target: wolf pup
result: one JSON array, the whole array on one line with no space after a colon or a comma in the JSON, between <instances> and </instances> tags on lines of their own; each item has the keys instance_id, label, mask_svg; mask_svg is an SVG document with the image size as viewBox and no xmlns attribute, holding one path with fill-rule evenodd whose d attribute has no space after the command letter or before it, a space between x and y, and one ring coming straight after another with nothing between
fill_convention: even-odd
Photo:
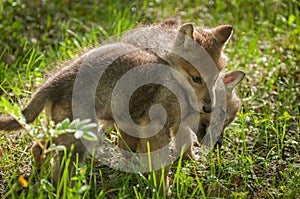
<instances>
[{"instance_id":1,"label":"wolf pup","mask_svg":"<svg viewBox=\"0 0 300 199\"><path fill-rule=\"evenodd\" d=\"M192 112L210 112L214 106L213 101L214 91L207 86L203 76L189 63L174 54L169 54L164 58L146 49L142 49L127 43L115 43L102 46L91 50L81 56L49 78L32 96L29 102L22 111L27 123L33 122L44 109L49 117L55 122L60 122L66 118L72 119L91 119L92 122L97 123L98 119L114 122L114 115L112 111L112 93L119 79L130 70L137 68L137 76L147 79L149 74L156 70L155 65L164 65L179 72L185 78L181 79L172 72L155 73L156 78L165 81L170 85L174 85L185 98L183 106L186 109L180 109L180 105L174 94L166 87L155 84L144 85L135 91L129 103L130 118L139 126L148 126L153 118L155 123L160 123L160 115L151 118L148 113L153 104L161 104L166 110L167 119L161 130L154 136L139 139L139 135L151 133L138 131L136 137L132 137L120 128L121 135L126 143L126 147L119 142L120 147L128 150L127 145L133 151L147 153L149 144L150 151L155 151L167 145L171 137L170 128L175 132L178 128L180 120L187 117ZM174 49L189 49L189 45L195 45L190 41L194 41L202 46L207 47L200 38L202 33L191 24L183 24L179 29L173 40ZM87 146L94 146L94 143L84 143L73 136L62 135L52 141L57 144L65 145L68 151L74 145L74 150L70 161L75 161L76 156L81 164L88 153ZM213 31L215 35L212 42L220 49L207 49L209 55L218 67L221 63L219 58L222 48L228 38L222 36L222 29L217 28ZM0 130L11 131L22 127L12 116L0 116ZM60 173L60 162L63 154L59 154L59 162L53 166L53 177L54 184L58 184ZM218 73L206 74L205 78L210 79L213 86L218 78ZM157 182L162 177L167 187L168 182L167 178L168 168L166 166L164 177L158 172ZM194 93L196 100L186 94L187 87ZM121 117L126 108L120 109L115 113ZM72 163L68 168L71 175L75 172ZM80 92L74 93L74 88L81 88ZM76 78L82 77L82 82L76 82ZM186 86L183 81L188 82Z\"/></svg>"},{"instance_id":2,"label":"wolf pup","mask_svg":"<svg viewBox=\"0 0 300 199\"><path fill-rule=\"evenodd\" d=\"M223 136L225 128L233 121L237 113L241 107L241 101L239 97L237 95L234 89L243 79L245 77L245 73L242 71L231 71L222 73L220 75L223 79L225 85L226 91L226 110L225 112L222 108L218 109L220 110L216 109L216 111L220 111L219 117L225 117L225 120L222 132L217 142L216 141L216 145L221 146L222 146L223 142ZM211 113L203 113L205 114L200 114L201 122L200 120L199 128L197 134L199 140L200 140L205 136L207 127L209 126Z\"/></svg>"},{"instance_id":3,"label":"wolf pup","mask_svg":"<svg viewBox=\"0 0 300 199\"><path fill-rule=\"evenodd\" d=\"M226 111L221 107L217 107L213 110L217 112L216 116L219 118L214 118L218 121L224 121L223 127L220 134L215 146L222 146L223 142L223 136L225 128L233 121L237 113L241 107L241 101L234 90L237 85L242 81L245 75L244 71L232 70L234 71L222 72L219 74L222 79L226 90ZM211 123L212 117L212 113L200 113L200 119L198 129L196 133L197 138L193 138L194 132L191 133L193 134L189 139L194 140L194 144L195 143L201 142L206 134L207 134L207 130L210 124L215 125ZM184 154L183 159L194 159L194 155L193 144L188 147L188 148Z\"/></svg>"}]
</instances>

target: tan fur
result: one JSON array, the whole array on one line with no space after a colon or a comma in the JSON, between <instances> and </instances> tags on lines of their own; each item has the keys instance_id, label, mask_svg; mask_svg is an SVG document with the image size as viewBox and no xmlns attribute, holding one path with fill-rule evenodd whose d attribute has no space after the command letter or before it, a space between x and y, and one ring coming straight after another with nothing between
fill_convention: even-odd
<instances>
[{"instance_id":1,"label":"tan fur","mask_svg":"<svg viewBox=\"0 0 300 199\"><path fill-rule=\"evenodd\" d=\"M72 108L72 98L73 86L79 69L90 69L96 73L89 73L91 80L96 78L97 73L101 68L103 62L97 59L109 55L113 55L117 51L122 52L122 50L135 49L134 45L118 43L93 49L84 54L67 66L62 69L45 82L33 95L31 99L22 112L28 123L33 122L44 108L47 114L55 123L60 122L66 118L73 119ZM193 76L203 78L192 66L173 55L163 58L149 51L143 49L139 49L118 57L114 61L106 70L99 82L100 87L95 88L96 92L95 106L97 118L92 115L83 115L81 119L89 118L96 123L98 119L114 122L114 120L111 110L111 94L118 79L129 70L140 65L152 63L167 65L179 71L186 79L190 84L197 96L198 103L195 111L203 112L203 106L211 106L208 89L204 82L197 84L191 80ZM188 112L181 112L175 95L164 87L155 85L146 85L138 89L133 95L129 105L131 116L134 122L141 126L146 125L150 122L148 115L148 111L152 104L160 104L166 109L167 119L165 126L158 134L149 138L133 138L121 130L121 135L131 150L139 152L147 152L147 143L149 143L151 151L155 151L168 144L171 136L170 129L177 131L180 120L180 116L188 117ZM190 24L182 25L179 31L196 41L206 48L218 67L221 67L223 63L220 56L223 46L222 42L217 40L219 32L213 31L216 36L211 38L215 42L210 42L205 32L199 31ZM86 147L72 135L66 134L54 139L53 142L57 145L65 145L69 151L71 145L75 145L71 161L75 161L76 153L81 163L87 155ZM21 127L13 117L7 116L0 116L0 130L4 130L8 131L15 130ZM171 83L176 85L183 90L181 83L170 73L160 78L166 78ZM36 161L41 161L45 160L39 147L35 145L33 152ZM56 185L59 179L59 171L60 163L53 165L54 169L53 180ZM92 103L87 97L86 101L75 102L83 105L82 108L88 107ZM81 94L89 96L91 90L85 89ZM73 164L70 164L69 169L71 175L74 174ZM120 140L118 143L120 147L129 150ZM167 177L168 169L166 167L164 179L167 185ZM183 31L186 27L191 30L190 34ZM144 75L151 67L144 69L141 75ZM57 157L61 162L62 153ZM182 44L175 41L175 46ZM201 34L206 35L204 40ZM213 33L206 33L210 35ZM191 106L187 104L184 106Z\"/></svg>"},{"instance_id":2,"label":"tan fur","mask_svg":"<svg viewBox=\"0 0 300 199\"><path fill-rule=\"evenodd\" d=\"M205 49L211 56L216 62L216 64L220 72L225 67L226 63L226 57L223 53L223 48L225 47L233 32L233 27L230 25L226 24L224 25L220 25L216 27L212 28L206 28L195 26L195 30L193 34L193 38L202 46L205 48ZM161 27L171 28L171 29L180 27L181 23L181 20L177 18L169 18L165 20L161 23Z\"/></svg>"}]
</instances>

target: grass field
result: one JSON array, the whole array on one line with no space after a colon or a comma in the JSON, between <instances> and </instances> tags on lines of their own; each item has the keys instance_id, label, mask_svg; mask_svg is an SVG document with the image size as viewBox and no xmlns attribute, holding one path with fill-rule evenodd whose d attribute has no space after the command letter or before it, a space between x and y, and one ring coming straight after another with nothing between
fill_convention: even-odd
<instances>
[{"instance_id":1,"label":"grass field","mask_svg":"<svg viewBox=\"0 0 300 199\"><path fill-rule=\"evenodd\" d=\"M55 68L56 64L76 57L82 48L99 45L102 41L111 36L136 27L140 24L157 23L168 17L181 16L182 21L193 22L197 25L208 27L224 24L233 24L234 34L225 51L229 58L227 70L236 69L245 71L246 77L239 87L238 92L243 101L243 107L235 120L225 131L224 145L220 150L212 151L210 155L197 161L178 162L172 165L171 180L171 198L206 198L219 187L223 188L223 194L230 189L230 198L300 198L300 71L300 4L298 0L287 1L273 0L261 1L257 0L213 1L196 0L175 2L170 0L140 1L89 0L85 1L69 0L58 0L46 1L1 0L0 8L0 113L9 113L11 103L23 107L37 87L42 84L46 76ZM24 131L8 132L0 132L0 198L58 198L52 186L40 176L30 173L36 170L30 150L35 137ZM63 187L66 198L71 196L75 198L161 198L165 196L153 191L146 178L116 171L100 165L90 160L74 180L77 186L72 187ZM41 115L38 120L30 127L45 131L46 116ZM38 190L37 195L33 195L33 184L42 180L42 185ZM19 181L21 175L24 179Z\"/></svg>"}]
</instances>

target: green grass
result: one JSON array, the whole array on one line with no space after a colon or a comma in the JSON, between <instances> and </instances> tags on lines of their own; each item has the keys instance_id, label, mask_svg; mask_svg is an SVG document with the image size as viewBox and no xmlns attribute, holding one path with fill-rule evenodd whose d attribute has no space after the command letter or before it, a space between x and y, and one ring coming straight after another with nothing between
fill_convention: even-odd
<instances>
[{"instance_id":1,"label":"green grass","mask_svg":"<svg viewBox=\"0 0 300 199\"><path fill-rule=\"evenodd\" d=\"M299 114L300 84L300 14L298 1L261 1L255 0L237 1L183 1L175 2L170 0L162 1L91 1L56 0L50 1L21 1L7 0L0 3L0 95L9 100L11 104L25 105L36 88L43 83L45 77L64 60L75 58L83 47L96 46L108 37L136 27L140 23L156 23L167 17L181 15L182 21L192 21L201 26L213 26L225 23L234 25L234 35L225 50L229 58L227 70L234 69L245 70L246 76L239 89L239 94L243 101L243 107L235 121L226 129L224 147L218 151L212 151L208 157L203 157L198 161L180 162L173 164L171 175L171 191L174 198L206 197L208 193L220 184L233 192L231 198L300 198L300 123ZM119 172L100 165L95 161L90 160L88 165L80 169L86 174L79 173L74 187L61 186L65 194L71 194L76 198L105 198L109 197L128 198L161 198L158 192L153 192L147 177ZM0 197L17 198L33 198L33 184L44 179L34 172L29 174L36 169L30 151L33 141L32 136L22 131L6 133L1 132L0 145ZM39 198L55 198L53 188L44 180L38 192ZM31 127L41 130L47 119L43 115ZM24 176L29 184L28 188L22 187L18 181L19 176ZM7 113L7 104L0 100L1 112Z\"/></svg>"}]
</instances>

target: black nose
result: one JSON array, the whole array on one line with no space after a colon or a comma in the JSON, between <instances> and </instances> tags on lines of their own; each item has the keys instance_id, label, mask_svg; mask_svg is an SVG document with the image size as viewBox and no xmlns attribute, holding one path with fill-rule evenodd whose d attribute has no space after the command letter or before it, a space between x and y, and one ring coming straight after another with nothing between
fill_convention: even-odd
<instances>
[{"instance_id":1,"label":"black nose","mask_svg":"<svg viewBox=\"0 0 300 199\"><path fill-rule=\"evenodd\" d=\"M209 105L204 105L203 107L203 111L206 113L211 113L213 110L213 106Z\"/></svg>"}]
</instances>

